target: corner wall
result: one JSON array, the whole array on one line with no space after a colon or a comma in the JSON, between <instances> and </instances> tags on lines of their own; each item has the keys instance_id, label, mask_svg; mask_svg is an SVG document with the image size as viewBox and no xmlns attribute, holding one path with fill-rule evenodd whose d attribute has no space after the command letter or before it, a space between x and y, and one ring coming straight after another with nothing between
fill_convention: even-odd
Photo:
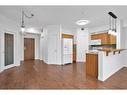
<instances>
[{"instance_id":1,"label":"corner wall","mask_svg":"<svg viewBox=\"0 0 127 95\"><path fill-rule=\"evenodd\" d=\"M0 16L0 71L3 71L5 69L4 62L4 33L7 33L14 34L14 62L13 66L19 66L20 64L21 57L20 54L21 56L20 50L19 46L20 48L20 34L17 23L16 23L5 17L1 15Z\"/></svg>"}]
</instances>

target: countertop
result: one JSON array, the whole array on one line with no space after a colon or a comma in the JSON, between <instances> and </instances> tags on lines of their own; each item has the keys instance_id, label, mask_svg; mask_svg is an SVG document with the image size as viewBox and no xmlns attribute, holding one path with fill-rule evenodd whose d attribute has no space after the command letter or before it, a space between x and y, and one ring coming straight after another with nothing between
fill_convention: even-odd
<instances>
[{"instance_id":1,"label":"countertop","mask_svg":"<svg viewBox=\"0 0 127 95\"><path fill-rule=\"evenodd\" d=\"M122 51L126 49L113 49L109 48L105 48L103 49L98 49L98 51L102 51L109 52L113 52Z\"/></svg>"},{"instance_id":2,"label":"countertop","mask_svg":"<svg viewBox=\"0 0 127 95\"><path fill-rule=\"evenodd\" d=\"M121 50L122 51L126 49L115 49L109 48L105 48L103 49L98 49L98 51L101 51L106 52L106 55L107 57L110 52L112 52L114 56L115 55L117 51L120 55Z\"/></svg>"},{"instance_id":3,"label":"countertop","mask_svg":"<svg viewBox=\"0 0 127 95\"><path fill-rule=\"evenodd\" d=\"M85 53L88 54L98 54L98 52L87 52L89 53Z\"/></svg>"},{"instance_id":4,"label":"countertop","mask_svg":"<svg viewBox=\"0 0 127 95\"><path fill-rule=\"evenodd\" d=\"M108 48L104 48L102 49L98 49L98 53L97 51L93 52L95 51L90 51L85 54L98 54L99 50L100 51L106 52L107 57L108 55L108 53L113 52L114 56L116 52L120 53L122 51L126 49L116 49Z\"/></svg>"}]
</instances>

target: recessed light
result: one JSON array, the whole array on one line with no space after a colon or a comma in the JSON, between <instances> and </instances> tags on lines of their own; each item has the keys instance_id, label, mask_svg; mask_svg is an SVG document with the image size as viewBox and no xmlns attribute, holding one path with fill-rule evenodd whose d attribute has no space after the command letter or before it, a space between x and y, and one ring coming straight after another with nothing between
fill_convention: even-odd
<instances>
[{"instance_id":1,"label":"recessed light","mask_svg":"<svg viewBox=\"0 0 127 95\"><path fill-rule=\"evenodd\" d=\"M89 21L87 20L79 20L75 23L78 25L85 25L89 23Z\"/></svg>"}]
</instances>

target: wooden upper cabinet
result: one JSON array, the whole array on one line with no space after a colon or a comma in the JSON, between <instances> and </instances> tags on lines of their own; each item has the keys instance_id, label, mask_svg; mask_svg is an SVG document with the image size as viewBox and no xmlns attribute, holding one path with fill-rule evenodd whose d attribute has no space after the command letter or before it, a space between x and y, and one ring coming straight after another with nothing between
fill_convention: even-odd
<instances>
[{"instance_id":1,"label":"wooden upper cabinet","mask_svg":"<svg viewBox=\"0 0 127 95\"><path fill-rule=\"evenodd\" d=\"M91 40L94 40L101 39L101 41L102 45L111 44L116 44L116 36L111 35L107 33L99 33L101 34L97 34L91 35Z\"/></svg>"},{"instance_id":2,"label":"wooden upper cabinet","mask_svg":"<svg viewBox=\"0 0 127 95\"><path fill-rule=\"evenodd\" d=\"M116 36L112 35L109 36L110 42L110 44L116 44Z\"/></svg>"}]
</instances>

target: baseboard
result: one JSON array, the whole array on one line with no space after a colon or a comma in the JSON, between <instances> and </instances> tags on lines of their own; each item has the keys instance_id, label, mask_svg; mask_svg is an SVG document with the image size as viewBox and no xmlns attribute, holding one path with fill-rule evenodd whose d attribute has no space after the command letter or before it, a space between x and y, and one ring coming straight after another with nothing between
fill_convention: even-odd
<instances>
[{"instance_id":1,"label":"baseboard","mask_svg":"<svg viewBox=\"0 0 127 95\"><path fill-rule=\"evenodd\" d=\"M52 65L64 65L62 63L56 64L58 63L47 63L45 64Z\"/></svg>"},{"instance_id":2,"label":"baseboard","mask_svg":"<svg viewBox=\"0 0 127 95\"><path fill-rule=\"evenodd\" d=\"M106 81L108 79L116 73L124 67L121 67L119 68L106 76L102 78L101 76L98 76L98 80L102 81Z\"/></svg>"},{"instance_id":3,"label":"baseboard","mask_svg":"<svg viewBox=\"0 0 127 95\"><path fill-rule=\"evenodd\" d=\"M0 69L0 73L4 71L3 69Z\"/></svg>"},{"instance_id":4,"label":"baseboard","mask_svg":"<svg viewBox=\"0 0 127 95\"><path fill-rule=\"evenodd\" d=\"M15 64L14 66L20 66L21 64L20 62L19 64Z\"/></svg>"},{"instance_id":5,"label":"baseboard","mask_svg":"<svg viewBox=\"0 0 127 95\"><path fill-rule=\"evenodd\" d=\"M123 66L123 67L127 67L127 66Z\"/></svg>"},{"instance_id":6,"label":"baseboard","mask_svg":"<svg viewBox=\"0 0 127 95\"><path fill-rule=\"evenodd\" d=\"M46 64L49 64L45 61L43 60L39 60Z\"/></svg>"}]
</instances>

